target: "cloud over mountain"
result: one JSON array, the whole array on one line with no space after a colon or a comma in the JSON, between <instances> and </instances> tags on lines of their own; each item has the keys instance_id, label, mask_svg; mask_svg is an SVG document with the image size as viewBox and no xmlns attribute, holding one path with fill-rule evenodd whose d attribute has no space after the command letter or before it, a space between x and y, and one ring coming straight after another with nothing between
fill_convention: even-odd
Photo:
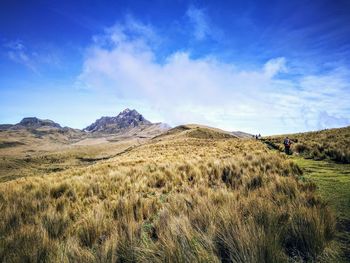
<instances>
[{"instance_id":1,"label":"cloud over mountain","mask_svg":"<svg viewBox=\"0 0 350 263\"><path fill-rule=\"evenodd\" d=\"M256 65L254 69L243 69L236 66L234 62L230 63L224 62L214 56L193 58L190 52L181 50L172 53L162 62L157 57L157 46L153 41L161 38L150 25L146 25L129 17L125 22L106 29L104 34L97 36L87 51L82 72L78 78L78 86L89 89L111 92L120 98L137 101L146 105L151 105L160 111L166 120L172 120L174 124L185 122L201 122L227 129L238 127L243 130L252 131L261 127L265 132L270 133L275 131L271 127L293 123L293 130L302 130L323 128L323 115L333 119L335 127L338 119L342 120L340 125L347 121L345 113L350 96L347 92L349 72L345 70L340 70L318 75L303 75L291 78L288 74L293 70L288 68L288 59L283 57L273 58L260 65Z\"/></svg>"}]
</instances>

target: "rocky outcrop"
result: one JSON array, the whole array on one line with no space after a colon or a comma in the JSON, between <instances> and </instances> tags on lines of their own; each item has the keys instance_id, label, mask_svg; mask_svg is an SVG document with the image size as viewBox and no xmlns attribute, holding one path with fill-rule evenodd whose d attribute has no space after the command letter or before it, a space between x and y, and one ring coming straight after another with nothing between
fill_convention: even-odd
<instances>
[{"instance_id":1,"label":"rocky outcrop","mask_svg":"<svg viewBox=\"0 0 350 263\"><path fill-rule=\"evenodd\" d=\"M121 112L115 117L102 117L84 129L84 131L91 132L114 133L118 133L124 130L130 129L135 127L142 126L152 125L152 123L144 118L142 115L135 110L126 109Z\"/></svg>"}]
</instances>

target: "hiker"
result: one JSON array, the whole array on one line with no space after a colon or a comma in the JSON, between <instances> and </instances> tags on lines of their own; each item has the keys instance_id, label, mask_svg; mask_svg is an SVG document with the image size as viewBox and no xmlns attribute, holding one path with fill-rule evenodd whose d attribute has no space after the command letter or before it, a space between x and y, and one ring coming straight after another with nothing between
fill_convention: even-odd
<instances>
[{"instance_id":1,"label":"hiker","mask_svg":"<svg viewBox=\"0 0 350 263\"><path fill-rule=\"evenodd\" d=\"M284 140L284 144L283 142L285 149L285 153L288 155L290 155L290 151L291 141L287 136Z\"/></svg>"}]
</instances>

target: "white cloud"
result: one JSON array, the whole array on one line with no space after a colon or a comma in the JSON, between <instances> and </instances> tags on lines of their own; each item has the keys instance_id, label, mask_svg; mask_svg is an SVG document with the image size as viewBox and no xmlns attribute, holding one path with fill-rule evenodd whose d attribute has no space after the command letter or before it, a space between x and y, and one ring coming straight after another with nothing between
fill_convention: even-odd
<instances>
[{"instance_id":1,"label":"white cloud","mask_svg":"<svg viewBox=\"0 0 350 263\"><path fill-rule=\"evenodd\" d=\"M204 39L211 34L211 32L210 27L208 23L208 19L203 9L199 9L194 7L195 6L190 6L187 11L186 14L190 21L193 27L193 33L194 37L198 40L202 40Z\"/></svg>"},{"instance_id":2,"label":"white cloud","mask_svg":"<svg viewBox=\"0 0 350 263\"><path fill-rule=\"evenodd\" d=\"M242 130L250 132L260 132L266 134L292 132L343 125L350 122L348 103L350 99L348 79L350 74L347 70L340 70L317 76L304 76L294 79L282 78L278 73L287 72L286 59L282 57L271 59L257 69L249 71L237 68L235 65L221 62L213 56L193 59L188 52L178 51L170 54L162 64L157 61L153 41L158 38L150 27L133 20L107 29L104 35L94 37L95 41L87 51L82 71L78 78L78 86L90 89L112 93L120 99L135 101L139 104L148 105L156 114L163 116L163 120L173 125L184 123L193 122L208 124L230 130Z\"/></svg>"},{"instance_id":3,"label":"white cloud","mask_svg":"<svg viewBox=\"0 0 350 263\"><path fill-rule=\"evenodd\" d=\"M269 77L272 77L276 75L277 73L282 72L286 72L287 70L286 65L286 61L284 57L279 57L281 58L277 58L269 60L264 66L264 70L265 74Z\"/></svg>"}]
</instances>

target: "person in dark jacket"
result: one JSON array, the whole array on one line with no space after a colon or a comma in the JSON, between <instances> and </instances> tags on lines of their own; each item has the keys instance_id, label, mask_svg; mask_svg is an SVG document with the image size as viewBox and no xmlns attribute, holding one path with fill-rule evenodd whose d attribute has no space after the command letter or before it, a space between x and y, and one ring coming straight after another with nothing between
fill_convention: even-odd
<instances>
[{"instance_id":1,"label":"person in dark jacket","mask_svg":"<svg viewBox=\"0 0 350 263\"><path fill-rule=\"evenodd\" d=\"M285 152L287 155L291 155L290 154L291 140L287 137L284 139L284 143L283 143L285 148Z\"/></svg>"}]
</instances>

